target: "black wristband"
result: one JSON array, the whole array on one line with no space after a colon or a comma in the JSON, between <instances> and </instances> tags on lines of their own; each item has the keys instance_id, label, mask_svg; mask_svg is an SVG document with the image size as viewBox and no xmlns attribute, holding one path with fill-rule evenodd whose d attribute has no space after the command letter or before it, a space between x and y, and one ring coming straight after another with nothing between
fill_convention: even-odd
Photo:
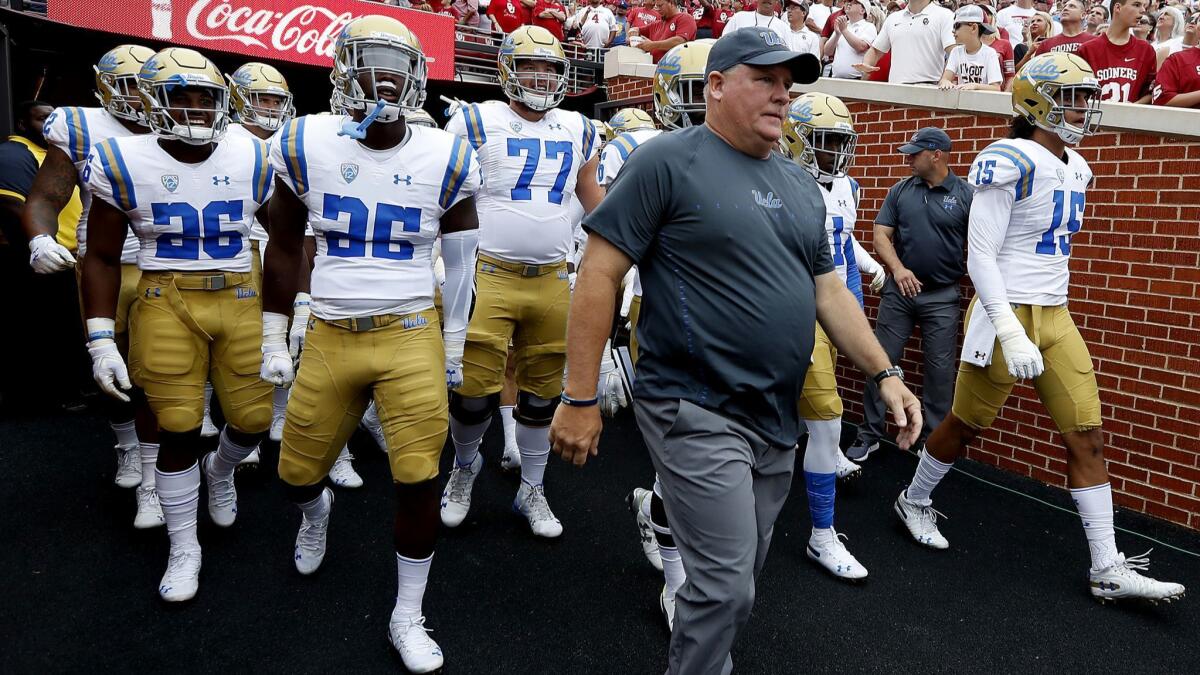
<instances>
[{"instance_id":1,"label":"black wristband","mask_svg":"<svg viewBox=\"0 0 1200 675\"><path fill-rule=\"evenodd\" d=\"M873 380L877 386L886 378L894 376L899 378L903 382L904 378L902 369L898 366L891 366L873 376Z\"/></svg>"},{"instance_id":2,"label":"black wristband","mask_svg":"<svg viewBox=\"0 0 1200 675\"><path fill-rule=\"evenodd\" d=\"M574 407L590 407L598 404L598 398L594 397L589 399L576 399L569 397L564 391L560 396L560 400L563 404Z\"/></svg>"}]
</instances>

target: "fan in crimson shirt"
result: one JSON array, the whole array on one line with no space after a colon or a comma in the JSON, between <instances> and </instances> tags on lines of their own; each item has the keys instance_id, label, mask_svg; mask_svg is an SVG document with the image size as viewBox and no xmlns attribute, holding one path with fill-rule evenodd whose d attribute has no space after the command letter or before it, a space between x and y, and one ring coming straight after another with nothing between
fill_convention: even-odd
<instances>
[{"instance_id":1,"label":"fan in crimson shirt","mask_svg":"<svg viewBox=\"0 0 1200 675\"><path fill-rule=\"evenodd\" d=\"M644 6L639 5L630 7L626 16L629 28L636 28L640 30L648 26L657 21L661 18L657 12Z\"/></svg>"},{"instance_id":2,"label":"fan in crimson shirt","mask_svg":"<svg viewBox=\"0 0 1200 675\"><path fill-rule=\"evenodd\" d=\"M655 8L662 18L658 21L640 30L640 35L647 39L637 45L637 48L650 53L655 63L672 47L695 39L697 29L695 20L690 14L680 11L674 0L655 0Z\"/></svg>"},{"instance_id":3,"label":"fan in crimson shirt","mask_svg":"<svg viewBox=\"0 0 1200 675\"><path fill-rule=\"evenodd\" d=\"M1158 73L1153 92L1152 102L1156 105L1200 109L1200 48L1189 48L1171 55L1164 61L1162 68Z\"/></svg>"},{"instance_id":4,"label":"fan in crimson shirt","mask_svg":"<svg viewBox=\"0 0 1200 675\"><path fill-rule=\"evenodd\" d=\"M531 9L523 6L519 0L491 0L487 12L492 18L495 23L505 34L510 33L517 28L531 22Z\"/></svg>"},{"instance_id":5,"label":"fan in crimson shirt","mask_svg":"<svg viewBox=\"0 0 1200 675\"><path fill-rule=\"evenodd\" d=\"M535 4L531 13L533 25L545 28L561 42L565 39L563 27L567 12L565 6L557 0L536 0ZM556 12L559 14L542 16L546 12Z\"/></svg>"},{"instance_id":6,"label":"fan in crimson shirt","mask_svg":"<svg viewBox=\"0 0 1200 675\"><path fill-rule=\"evenodd\" d=\"M1080 46L1076 53L1091 66L1101 86L1102 101L1117 102L1150 103L1150 89L1155 81L1157 60L1153 47L1147 42L1133 36L1131 30L1145 12L1144 4L1136 0L1112 0L1110 25L1106 33L1098 36Z\"/></svg>"},{"instance_id":7,"label":"fan in crimson shirt","mask_svg":"<svg viewBox=\"0 0 1200 675\"><path fill-rule=\"evenodd\" d=\"M720 38L723 33L725 26L736 12L728 2L722 2L721 7L715 11L713 19L712 30L712 38Z\"/></svg>"},{"instance_id":8,"label":"fan in crimson shirt","mask_svg":"<svg viewBox=\"0 0 1200 675\"><path fill-rule=\"evenodd\" d=\"M1076 53L1082 44L1095 38L1095 35L1086 32L1084 22L1085 7L1082 0L1067 0L1062 4L1060 20L1062 27L1062 32L1039 43L1036 52L1036 56L1053 51L1058 52Z\"/></svg>"}]
</instances>

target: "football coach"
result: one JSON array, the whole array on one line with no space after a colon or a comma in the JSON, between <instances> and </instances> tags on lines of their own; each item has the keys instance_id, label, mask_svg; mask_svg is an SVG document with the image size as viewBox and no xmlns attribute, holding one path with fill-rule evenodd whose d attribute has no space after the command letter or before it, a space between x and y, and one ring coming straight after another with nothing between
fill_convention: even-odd
<instances>
[{"instance_id":1,"label":"football coach","mask_svg":"<svg viewBox=\"0 0 1200 675\"><path fill-rule=\"evenodd\" d=\"M633 153L600 205L583 222L591 234L573 298L567 332L568 378L550 432L553 451L579 466L596 453L602 425L596 399L600 355L609 332L620 280L633 263L639 266L643 287L634 411L662 486L668 519L688 577L678 592L668 673L729 673L733 667L729 652L752 611L756 575L763 566L776 518L790 490L800 428L798 401L814 344L815 323L818 319L837 348L880 384L880 394L901 430L897 442L907 448L921 428L920 406L875 338L859 304L835 274L824 226L825 210L817 182L798 165L775 153L793 84L816 81L821 65L812 55L790 52L773 30L746 28L725 35L712 46L706 68L706 124L656 136Z\"/></svg>"}]
</instances>

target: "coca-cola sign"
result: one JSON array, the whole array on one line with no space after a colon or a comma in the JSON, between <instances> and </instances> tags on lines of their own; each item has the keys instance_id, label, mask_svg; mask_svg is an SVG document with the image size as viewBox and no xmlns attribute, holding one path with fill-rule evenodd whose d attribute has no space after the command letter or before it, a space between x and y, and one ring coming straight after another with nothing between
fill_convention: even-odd
<instances>
[{"instance_id":1,"label":"coca-cola sign","mask_svg":"<svg viewBox=\"0 0 1200 675\"><path fill-rule=\"evenodd\" d=\"M349 21L366 14L380 14L395 17L418 35L429 64L429 77L433 79L454 79L454 20L447 16L403 9L378 3L355 0L313 0L308 3L283 0L132 0L122 4L121 12L113 12L111 6L89 0L50 0L49 17L53 20L75 26L210 50L231 52L258 59L278 59L308 64L330 66L336 36Z\"/></svg>"}]
</instances>

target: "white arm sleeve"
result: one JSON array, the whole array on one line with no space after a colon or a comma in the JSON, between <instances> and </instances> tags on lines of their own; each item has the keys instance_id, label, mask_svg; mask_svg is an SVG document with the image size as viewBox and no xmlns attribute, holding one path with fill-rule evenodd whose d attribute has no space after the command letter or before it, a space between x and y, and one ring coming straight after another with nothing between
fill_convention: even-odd
<instances>
[{"instance_id":1,"label":"white arm sleeve","mask_svg":"<svg viewBox=\"0 0 1200 675\"><path fill-rule=\"evenodd\" d=\"M851 234L853 245L856 264L860 270L872 276L878 273L882 267L861 245L855 237Z\"/></svg>"},{"instance_id":2,"label":"white arm sleeve","mask_svg":"<svg viewBox=\"0 0 1200 675\"><path fill-rule=\"evenodd\" d=\"M444 334L448 337L465 337L474 287L475 260L478 243L478 229L441 234L441 252L445 267L446 279L443 289L443 308L445 319Z\"/></svg>"},{"instance_id":3,"label":"white arm sleeve","mask_svg":"<svg viewBox=\"0 0 1200 675\"><path fill-rule=\"evenodd\" d=\"M969 217L968 242L968 272L981 303L1000 336L1015 330L1024 335L1024 330L1015 315L1008 301L1006 287L997 260L1000 249L1004 241L1015 196L1011 189L979 189L974 194Z\"/></svg>"}]
</instances>

